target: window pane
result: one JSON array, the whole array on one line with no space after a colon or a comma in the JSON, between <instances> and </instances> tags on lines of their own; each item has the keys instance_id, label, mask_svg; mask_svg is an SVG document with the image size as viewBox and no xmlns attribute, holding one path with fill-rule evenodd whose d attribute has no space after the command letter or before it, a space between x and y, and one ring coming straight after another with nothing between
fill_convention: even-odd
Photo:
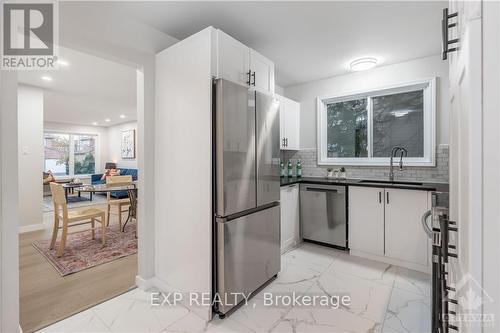
<instances>
[{"instance_id":1,"label":"window pane","mask_svg":"<svg viewBox=\"0 0 500 333\"><path fill-rule=\"evenodd\" d=\"M51 171L55 175L63 176L64 175L69 175L69 135L65 134L45 133L44 140L44 151L45 156L44 163L44 171Z\"/></svg>"},{"instance_id":2,"label":"window pane","mask_svg":"<svg viewBox=\"0 0 500 333\"><path fill-rule=\"evenodd\" d=\"M401 93L383 96L373 97L373 157L389 157L393 146L400 146L408 150L408 157L424 157L424 115L423 90Z\"/></svg>"},{"instance_id":3,"label":"window pane","mask_svg":"<svg viewBox=\"0 0 500 333\"><path fill-rule=\"evenodd\" d=\"M95 137L87 135L73 135L74 147L74 175L91 174L95 173Z\"/></svg>"},{"instance_id":4,"label":"window pane","mask_svg":"<svg viewBox=\"0 0 500 333\"><path fill-rule=\"evenodd\" d=\"M360 157L367 157L367 98L327 104L327 157L337 157L341 158Z\"/></svg>"}]
</instances>

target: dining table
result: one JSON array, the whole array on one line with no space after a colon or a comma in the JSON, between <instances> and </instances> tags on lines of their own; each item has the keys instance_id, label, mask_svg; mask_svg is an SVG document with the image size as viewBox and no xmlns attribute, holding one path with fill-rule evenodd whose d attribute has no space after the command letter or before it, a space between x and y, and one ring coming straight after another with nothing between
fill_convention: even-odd
<instances>
[{"instance_id":1,"label":"dining table","mask_svg":"<svg viewBox=\"0 0 500 333\"><path fill-rule=\"evenodd\" d=\"M78 192L101 193L115 192L122 191L127 191L130 202L130 205L127 219L122 227L122 232L124 231L127 224L132 218L137 218L137 201L138 181L131 182L133 183L115 184L111 185L105 184L83 185L77 189Z\"/></svg>"}]
</instances>

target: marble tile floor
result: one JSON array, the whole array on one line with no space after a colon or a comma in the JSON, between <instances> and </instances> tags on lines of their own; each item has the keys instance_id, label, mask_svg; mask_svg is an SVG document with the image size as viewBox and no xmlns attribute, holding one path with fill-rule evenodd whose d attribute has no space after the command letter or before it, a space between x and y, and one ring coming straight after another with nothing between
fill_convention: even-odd
<instances>
[{"instance_id":1,"label":"marble tile floor","mask_svg":"<svg viewBox=\"0 0 500 333\"><path fill-rule=\"evenodd\" d=\"M345 253L316 245L306 243L282 256L282 270L276 279L244 306L223 320L216 318L207 324L193 312L183 306L172 306L154 307L150 306L150 293L136 289L47 327L39 332L87 332L269 332L430 332L430 276L425 274L349 255ZM350 303L336 309L324 306L309 307L290 304L284 302L272 307L266 306L264 301L265 293L276 295L290 295L294 292L299 295L350 295Z\"/></svg>"}]
</instances>

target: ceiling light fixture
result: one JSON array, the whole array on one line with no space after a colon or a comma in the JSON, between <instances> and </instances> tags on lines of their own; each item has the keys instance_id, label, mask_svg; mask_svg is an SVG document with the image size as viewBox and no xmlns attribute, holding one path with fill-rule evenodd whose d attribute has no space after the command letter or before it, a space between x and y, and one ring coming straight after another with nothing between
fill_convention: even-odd
<instances>
[{"instance_id":1,"label":"ceiling light fixture","mask_svg":"<svg viewBox=\"0 0 500 333\"><path fill-rule=\"evenodd\" d=\"M60 60L57 60L57 64L65 67L69 66L69 63L66 61L62 59L58 59Z\"/></svg>"},{"instance_id":2,"label":"ceiling light fixture","mask_svg":"<svg viewBox=\"0 0 500 333\"><path fill-rule=\"evenodd\" d=\"M108 117L107 119L106 117L105 122L110 122L111 121Z\"/></svg>"},{"instance_id":3,"label":"ceiling light fixture","mask_svg":"<svg viewBox=\"0 0 500 333\"><path fill-rule=\"evenodd\" d=\"M97 126L98 124L98 122L92 122L92 125Z\"/></svg>"},{"instance_id":4,"label":"ceiling light fixture","mask_svg":"<svg viewBox=\"0 0 500 333\"><path fill-rule=\"evenodd\" d=\"M46 76L42 76L41 79L45 81L49 82L53 80L52 77L48 76L44 75Z\"/></svg>"},{"instance_id":5,"label":"ceiling light fixture","mask_svg":"<svg viewBox=\"0 0 500 333\"><path fill-rule=\"evenodd\" d=\"M353 71L361 71L370 69L376 66L378 62L376 58L361 58L355 60L350 63L350 69Z\"/></svg>"},{"instance_id":6,"label":"ceiling light fixture","mask_svg":"<svg viewBox=\"0 0 500 333\"><path fill-rule=\"evenodd\" d=\"M122 114L123 115L118 116L122 119L126 118L126 116Z\"/></svg>"}]
</instances>

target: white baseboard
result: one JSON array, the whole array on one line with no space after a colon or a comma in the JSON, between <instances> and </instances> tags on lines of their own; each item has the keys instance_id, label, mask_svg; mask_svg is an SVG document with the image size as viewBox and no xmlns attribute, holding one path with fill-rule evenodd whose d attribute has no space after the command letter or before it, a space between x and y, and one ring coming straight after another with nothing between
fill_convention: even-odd
<instances>
[{"instance_id":1,"label":"white baseboard","mask_svg":"<svg viewBox=\"0 0 500 333\"><path fill-rule=\"evenodd\" d=\"M351 249L350 254L355 256L362 257L368 259L402 267L418 271L429 274L431 273L431 267L414 263L412 263L392 258L384 256L375 255L368 253Z\"/></svg>"},{"instance_id":2,"label":"white baseboard","mask_svg":"<svg viewBox=\"0 0 500 333\"><path fill-rule=\"evenodd\" d=\"M147 278L147 279L140 277L142 276L137 275L135 278L135 283L138 288L144 291L145 291L153 287L154 285L154 277L152 278Z\"/></svg>"},{"instance_id":3,"label":"white baseboard","mask_svg":"<svg viewBox=\"0 0 500 333\"><path fill-rule=\"evenodd\" d=\"M281 254L283 254L297 247L302 241L301 239L295 238L290 238L290 239L284 242L283 247L281 250Z\"/></svg>"},{"instance_id":4,"label":"white baseboard","mask_svg":"<svg viewBox=\"0 0 500 333\"><path fill-rule=\"evenodd\" d=\"M37 224L35 224L23 226L19 226L19 233L23 233L35 231L43 230L46 228L45 224L41 223Z\"/></svg>"}]
</instances>

